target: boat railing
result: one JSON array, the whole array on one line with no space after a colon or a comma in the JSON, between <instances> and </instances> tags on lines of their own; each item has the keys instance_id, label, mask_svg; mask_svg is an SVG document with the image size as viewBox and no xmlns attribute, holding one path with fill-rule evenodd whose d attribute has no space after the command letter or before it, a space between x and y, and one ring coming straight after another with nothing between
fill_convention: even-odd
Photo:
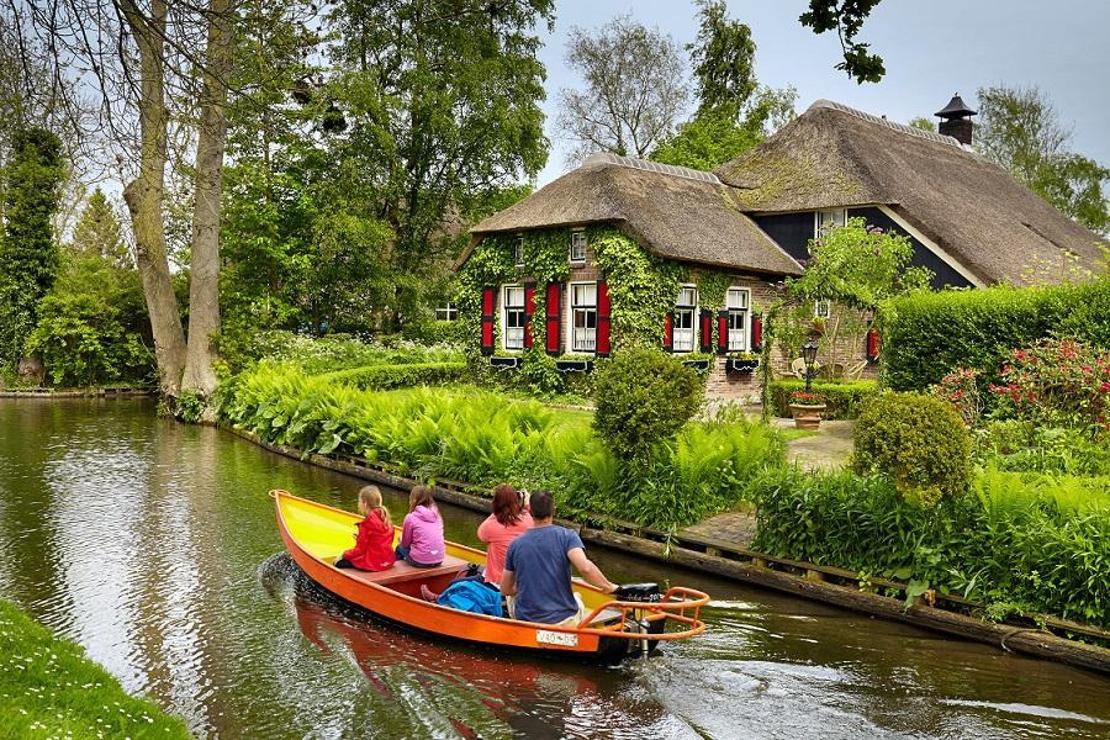
<instances>
[{"instance_id":1,"label":"boat railing","mask_svg":"<svg viewBox=\"0 0 1110 740\"><path fill-rule=\"evenodd\" d=\"M706 625L700 618L700 608L708 604L710 597L703 592L689 588L676 586L668 589L658 601L627 601L613 600L605 602L592 610L578 625L578 630L594 630L603 631L609 636L640 640L645 639L642 621L661 618L682 626L679 631L651 633L649 639L665 641L689 638L705 631ZM608 610L620 611L620 619L601 629L589 626Z\"/></svg>"}]
</instances>

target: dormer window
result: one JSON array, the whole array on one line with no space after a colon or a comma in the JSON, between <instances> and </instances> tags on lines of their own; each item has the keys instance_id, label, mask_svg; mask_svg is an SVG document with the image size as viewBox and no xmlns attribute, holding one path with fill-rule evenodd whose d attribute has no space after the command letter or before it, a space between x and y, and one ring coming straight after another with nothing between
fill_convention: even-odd
<instances>
[{"instance_id":1,"label":"dormer window","mask_svg":"<svg viewBox=\"0 0 1110 740\"><path fill-rule=\"evenodd\" d=\"M513 249L514 249L514 264L518 269L524 266L524 235L517 235L514 241Z\"/></svg>"},{"instance_id":2,"label":"dormer window","mask_svg":"<svg viewBox=\"0 0 1110 740\"><path fill-rule=\"evenodd\" d=\"M821 238L834 228L842 227L846 225L846 209L833 209L829 210L817 211L815 214L815 229L814 238Z\"/></svg>"},{"instance_id":3,"label":"dormer window","mask_svg":"<svg viewBox=\"0 0 1110 740\"><path fill-rule=\"evenodd\" d=\"M587 240L585 230L581 229L576 229L571 232L571 239L569 251L569 263L577 265L585 264L586 259L586 254Z\"/></svg>"}]
</instances>

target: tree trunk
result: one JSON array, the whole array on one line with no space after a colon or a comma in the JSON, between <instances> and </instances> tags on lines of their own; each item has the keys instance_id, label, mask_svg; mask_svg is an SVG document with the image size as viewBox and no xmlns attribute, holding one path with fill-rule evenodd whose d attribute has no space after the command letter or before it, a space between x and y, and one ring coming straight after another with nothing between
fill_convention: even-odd
<instances>
[{"instance_id":1,"label":"tree trunk","mask_svg":"<svg viewBox=\"0 0 1110 740\"><path fill-rule=\"evenodd\" d=\"M177 304L172 285L166 252L163 217L164 179L167 139L167 110L164 96L165 44L167 6L165 0L153 0L149 19L145 16L133 0L123 0L121 8L139 50L140 64L139 108L141 147L139 176L125 187L124 194L131 218L136 242L137 261L151 323L161 390L164 395L176 397L179 393L181 376L185 361L186 345Z\"/></svg>"},{"instance_id":2,"label":"tree trunk","mask_svg":"<svg viewBox=\"0 0 1110 740\"><path fill-rule=\"evenodd\" d=\"M214 354L211 345L212 336L220 329L218 290L219 266L219 237L221 206L221 181L227 134L226 108L232 56L230 0L211 0L207 13L208 37L203 84L196 164L195 207L193 220L188 343L182 387L206 397L215 390L217 380L213 367Z\"/></svg>"}]
</instances>

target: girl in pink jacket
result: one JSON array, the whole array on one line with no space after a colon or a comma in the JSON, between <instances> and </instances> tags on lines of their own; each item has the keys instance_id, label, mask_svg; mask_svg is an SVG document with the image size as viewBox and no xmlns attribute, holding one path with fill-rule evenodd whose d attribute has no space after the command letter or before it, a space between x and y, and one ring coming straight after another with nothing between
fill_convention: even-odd
<instances>
[{"instance_id":1,"label":"girl in pink jacket","mask_svg":"<svg viewBox=\"0 0 1110 740\"><path fill-rule=\"evenodd\" d=\"M445 546L442 519L435 503L432 491L428 486L419 485L413 487L410 493L410 509L403 521L401 539L396 549L396 556L414 567L427 568L439 566L445 557Z\"/></svg>"}]
</instances>

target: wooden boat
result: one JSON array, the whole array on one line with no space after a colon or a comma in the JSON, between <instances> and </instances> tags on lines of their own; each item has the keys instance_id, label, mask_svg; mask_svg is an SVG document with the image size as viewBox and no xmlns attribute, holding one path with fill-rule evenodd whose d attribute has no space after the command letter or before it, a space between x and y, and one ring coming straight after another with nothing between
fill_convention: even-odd
<instances>
[{"instance_id":1,"label":"wooden boat","mask_svg":"<svg viewBox=\"0 0 1110 740\"><path fill-rule=\"evenodd\" d=\"M308 578L328 592L398 625L433 635L492 647L541 652L608 663L648 652L660 642L684 639L703 633L706 625L699 618L699 610L710 598L698 590L672 586L655 602L619 601L577 578L572 585L589 613L574 627L540 624L461 611L422 600L420 593L422 584L439 593L470 563L485 564L484 552L449 542L444 563L436 568L414 568L400 561L387 571L371 572L336 568L333 563L352 543L359 516L277 490L270 492L275 501L277 523L287 551Z\"/></svg>"}]
</instances>

